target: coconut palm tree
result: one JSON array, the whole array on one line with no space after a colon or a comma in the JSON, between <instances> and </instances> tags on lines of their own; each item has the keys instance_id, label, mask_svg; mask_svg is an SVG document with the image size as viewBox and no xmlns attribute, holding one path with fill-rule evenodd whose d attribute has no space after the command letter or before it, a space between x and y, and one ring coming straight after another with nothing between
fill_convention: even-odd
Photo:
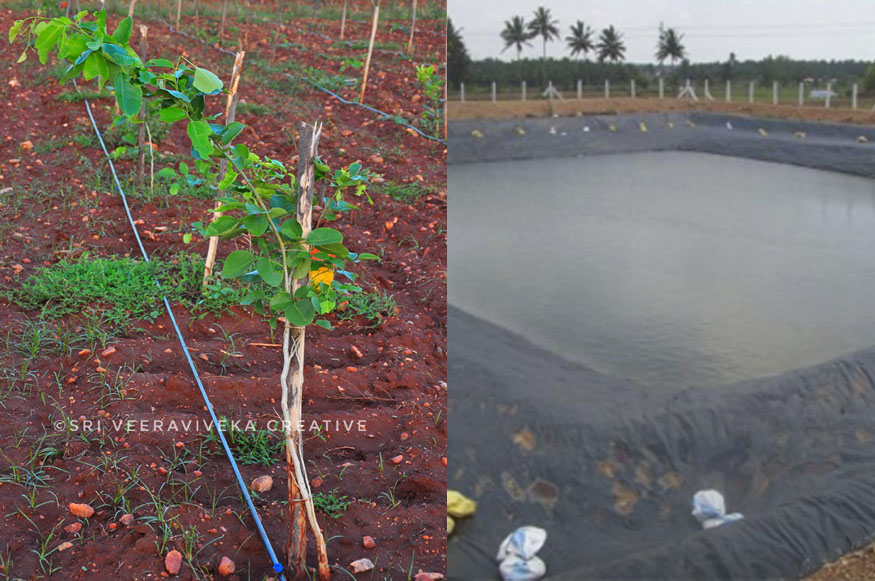
<instances>
[{"instance_id":1,"label":"coconut palm tree","mask_svg":"<svg viewBox=\"0 0 875 581\"><path fill-rule=\"evenodd\" d=\"M447 19L447 72L449 81L457 84L465 80L470 62L470 57L461 34L462 30L454 26L451 19Z\"/></svg>"},{"instance_id":2,"label":"coconut palm tree","mask_svg":"<svg viewBox=\"0 0 875 581\"><path fill-rule=\"evenodd\" d=\"M533 36L527 28L523 17L519 16L515 16L510 20L505 22L505 27L500 34L505 44L503 52L512 46L516 48L517 60L520 60L521 51L524 45L532 46L529 41Z\"/></svg>"},{"instance_id":3,"label":"coconut palm tree","mask_svg":"<svg viewBox=\"0 0 875 581\"><path fill-rule=\"evenodd\" d=\"M572 57L581 54L585 60L589 52L595 49L595 44L592 39L593 32L591 28L585 25L583 21L578 20L570 29L571 33L566 39L567 45L570 50Z\"/></svg>"},{"instance_id":4,"label":"coconut palm tree","mask_svg":"<svg viewBox=\"0 0 875 581\"><path fill-rule=\"evenodd\" d=\"M532 38L539 36L542 38L543 47L542 60L542 81L546 84L546 46L547 42L559 38L560 32L558 25L558 20L553 19L550 10L541 6L535 11L533 19L528 24L528 28Z\"/></svg>"},{"instance_id":5,"label":"coconut palm tree","mask_svg":"<svg viewBox=\"0 0 875 581\"><path fill-rule=\"evenodd\" d=\"M624 60L626 47L622 39L622 35L612 25L607 28L602 30L596 48L599 62L603 62L608 61L616 63Z\"/></svg>"},{"instance_id":6,"label":"coconut palm tree","mask_svg":"<svg viewBox=\"0 0 875 581\"><path fill-rule=\"evenodd\" d=\"M660 29L660 36L657 45L656 58L661 64L667 59L669 59L673 67L676 60L682 60L687 57L685 48L682 43L683 35L678 33L674 28Z\"/></svg>"},{"instance_id":7,"label":"coconut palm tree","mask_svg":"<svg viewBox=\"0 0 875 581\"><path fill-rule=\"evenodd\" d=\"M558 38L560 34L558 26L558 20L553 19L550 10L542 6L535 11L533 20L528 23L528 28L532 37L541 36L543 43L543 58L546 59L546 43Z\"/></svg>"}]
</instances>

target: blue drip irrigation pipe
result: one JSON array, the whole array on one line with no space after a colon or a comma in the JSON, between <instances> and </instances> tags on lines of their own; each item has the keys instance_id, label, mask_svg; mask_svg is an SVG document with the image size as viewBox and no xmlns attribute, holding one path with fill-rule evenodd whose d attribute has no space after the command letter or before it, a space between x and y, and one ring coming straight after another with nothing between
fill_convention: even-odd
<instances>
[{"instance_id":1,"label":"blue drip irrigation pipe","mask_svg":"<svg viewBox=\"0 0 875 581\"><path fill-rule=\"evenodd\" d=\"M318 89L328 94L343 104L359 106L386 118L393 118L387 113L359 102L347 100L330 90L305 77L297 77L288 73L281 73L285 76L292 79L301 79ZM210 43L183 31L175 29L171 24L163 20L159 20L173 32L198 41L219 51L233 57L237 53ZM398 124L415 132L426 139L447 146L447 141L442 139L433 137L422 132L419 128L407 123L400 123Z\"/></svg>"},{"instance_id":2,"label":"blue drip irrigation pipe","mask_svg":"<svg viewBox=\"0 0 875 581\"><path fill-rule=\"evenodd\" d=\"M286 581L283 572L283 565L279 562L258 514L242 476L222 430L214 409L203 385L177 322L170 304L166 296L162 294L164 304L185 356L195 379L197 385L235 476L239 487L242 492L251 515L255 523L262 541L272 562L272 568L275 573L279 574L281 581ZM123 203L127 217L133 231L137 243L145 261L150 261L134 222L127 199L119 180L114 166L92 112L89 101L85 98L84 102L91 122L110 167L115 182ZM78 93L79 89L74 79L73 83ZM160 282L156 279L156 285L161 288Z\"/></svg>"}]
</instances>

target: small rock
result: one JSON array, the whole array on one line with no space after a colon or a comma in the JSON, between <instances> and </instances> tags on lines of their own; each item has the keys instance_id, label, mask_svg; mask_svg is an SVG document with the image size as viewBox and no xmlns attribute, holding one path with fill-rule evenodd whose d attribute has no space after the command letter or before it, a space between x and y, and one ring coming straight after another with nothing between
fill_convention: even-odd
<instances>
[{"instance_id":1,"label":"small rock","mask_svg":"<svg viewBox=\"0 0 875 581\"><path fill-rule=\"evenodd\" d=\"M131 526L134 522L135 518L133 514L127 513L129 514L124 514L119 520L123 525L127 526Z\"/></svg>"},{"instance_id":2,"label":"small rock","mask_svg":"<svg viewBox=\"0 0 875 581\"><path fill-rule=\"evenodd\" d=\"M376 543L374 539L370 536L364 536L362 540L364 548L371 549L375 547L376 547Z\"/></svg>"},{"instance_id":3,"label":"small rock","mask_svg":"<svg viewBox=\"0 0 875 581\"><path fill-rule=\"evenodd\" d=\"M101 356L104 357L108 357L116 353L116 348L113 346L109 346L101 352Z\"/></svg>"},{"instance_id":4,"label":"small rock","mask_svg":"<svg viewBox=\"0 0 875 581\"><path fill-rule=\"evenodd\" d=\"M384 228L388 231L393 229L394 227L394 223L390 221L386 221L384 224Z\"/></svg>"},{"instance_id":5,"label":"small rock","mask_svg":"<svg viewBox=\"0 0 875 581\"><path fill-rule=\"evenodd\" d=\"M78 533L82 528L82 523L77 522L71 524L64 527L64 531L68 533L73 534Z\"/></svg>"},{"instance_id":6,"label":"small rock","mask_svg":"<svg viewBox=\"0 0 875 581\"><path fill-rule=\"evenodd\" d=\"M236 568L235 564L232 560L225 556L223 556L220 561L218 568L218 574L224 577L228 577L234 573Z\"/></svg>"},{"instance_id":7,"label":"small rock","mask_svg":"<svg viewBox=\"0 0 875 581\"><path fill-rule=\"evenodd\" d=\"M350 563L350 567L353 573L357 574L371 570L374 568L374 565L369 558L363 558L357 560Z\"/></svg>"},{"instance_id":8,"label":"small rock","mask_svg":"<svg viewBox=\"0 0 875 581\"><path fill-rule=\"evenodd\" d=\"M164 562L166 571L172 575L178 574L181 568L182 560L182 556L180 552L176 550L171 550L166 556Z\"/></svg>"},{"instance_id":9,"label":"small rock","mask_svg":"<svg viewBox=\"0 0 875 581\"><path fill-rule=\"evenodd\" d=\"M403 460L403 455L398 455L390 459L390 461L394 464L400 464Z\"/></svg>"},{"instance_id":10,"label":"small rock","mask_svg":"<svg viewBox=\"0 0 875 581\"><path fill-rule=\"evenodd\" d=\"M424 572L420 569L414 578L414 581L439 581L445 578L443 574L435 572Z\"/></svg>"},{"instance_id":11,"label":"small rock","mask_svg":"<svg viewBox=\"0 0 875 581\"><path fill-rule=\"evenodd\" d=\"M29 140L22 142L20 145L20 149L22 152L29 153L33 150L34 146L32 142Z\"/></svg>"},{"instance_id":12,"label":"small rock","mask_svg":"<svg viewBox=\"0 0 875 581\"><path fill-rule=\"evenodd\" d=\"M67 541L60 544L57 548L58 552L62 552L73 547L73 545L71 542Z\"/></svg>"},{"instance_id":13,"label":"small rock","mask_svg":"<svg viewBox=\"0 0 875 581\"><path fill-rule=\"evenodd\" d=\"M272 477L266 475L255 478L252 482L250 486L252 490L256 492L261 493L267 492L271 490L273 483Z\"/></svg>"},{"instance_id":14,"label":"small rock","mask_svg":"<svg viewBox=\"0 0 875 581\"><path fill-rule=\"evenodd\" d=\"M400 439L403 441L407 440L409 438L409 434L405 432L404 432L400 435Z\"/></svg>"},{"instance_id":15,"label":"small rock","mask_svg":"<svg viewBox=\"0 0 875 581\"><path fill-rule=\"evenodd\" d=\"M69 508L70 512L75 516L83 518L90 518L95 513L94 509L87 504L70 503Z\"/></svg>"},{"instance_id":16,"label":"small rock","mask_svg":"<svg viewBox=\"0 0 875 581\"><path fill-rule=\"evenodd\" d=\"M311 485L312 489L317 489L323 485L323 481L321 478L317 477L312 480Z\"/></svg>"},{"instance_id":17,"label":"small rock","mask_svg":"<svg viewBox=\"0 0 875 581\"><path fill-rule=\"evenodd\" d=\"M361 359L363 358L363 354L357 346L353 345L350 348L350 352L353 357L357 359Z\"/></svg>"}]
</instances>

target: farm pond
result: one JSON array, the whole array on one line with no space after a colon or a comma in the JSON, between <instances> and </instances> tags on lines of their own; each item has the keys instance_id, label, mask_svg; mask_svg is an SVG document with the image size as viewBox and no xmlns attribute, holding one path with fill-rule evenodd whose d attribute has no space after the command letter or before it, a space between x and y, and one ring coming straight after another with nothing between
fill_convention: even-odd
<instances>
[{"instance_id":1,"label":"farm pond","mask_svg":"<svg viewBox=\"0 0 875 581\"><path fill-rule=\"evenodd\" d=\"M449 175L449 187L455 196L449 210L454 232L450 239L450 303L473 315L521 335L539 347L604 374L646 385L673 387L708 387L778 374L811 365L875 344L875 195L875 180L832 172L711 154L673 151L455 165Z\"/></svg>"}]
</instances>

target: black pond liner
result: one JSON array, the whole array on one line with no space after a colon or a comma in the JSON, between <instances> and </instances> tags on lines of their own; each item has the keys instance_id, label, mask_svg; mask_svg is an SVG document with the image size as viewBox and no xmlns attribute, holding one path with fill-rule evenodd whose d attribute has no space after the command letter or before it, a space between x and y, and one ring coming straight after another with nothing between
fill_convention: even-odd
<instances>
[{"instance_id":1,"label":"black pond liner","mask_svg":"<svg viewBox=\"0 0 875 581\"><path fill-rule=\"evenodd\" d=\"M449 447L452 460L447 484L479 502L476 515L459 521L447 547L451 579L497 579L495 556L500 540L519 525L536 525L548 530L547 544L539 554L547 563L549 579L736 579L797 578L875 538L875 347L790 373L713 388L686 389L642 386L604 375L536 347L522 337L449 306ZM450 164L661 150L693 151L738 156L875 177L875 128L696 114L597 116L451 123L449 156ZM729 512L743 512L745 520L704 531L690 513L693 493L711 487L723 492ZM857 142L864 135L871 143Z\"/></svg>"}]
</instances>

